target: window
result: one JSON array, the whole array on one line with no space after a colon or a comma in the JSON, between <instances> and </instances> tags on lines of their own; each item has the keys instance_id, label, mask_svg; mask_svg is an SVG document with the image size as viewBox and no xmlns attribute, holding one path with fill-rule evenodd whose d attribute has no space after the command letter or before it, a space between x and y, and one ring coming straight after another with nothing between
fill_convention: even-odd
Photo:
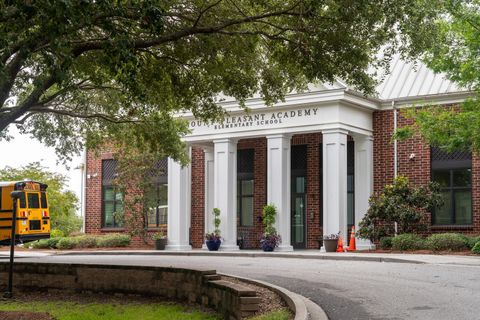
<instances>
[{"instance_id":1,"label":"window","mask_svg":"<svg viewBox=\"0 0 480 320\"><path fill-rule=\"evenodd\" d=\"M253 216L254 206L254 149L237 150L237 215L239 218L241 226L253 226L254 214Z\"/></svg>"},{"instance_id":2,"label":"window","mask_svg":"<svg viewBox=\"0 0 480 320\"><path fill-rule=\"evenodd\" d=\"M434 210L431 222L435 225L468 225L472 224L472 203L471 180L471 153L461 151L450 153L445 152L438 148L431 147L431 156L432 180L439 184L441 194L444 200L444 205Z\"/></svg>"},{"instance_id":3,"label":"window","mask_svg":"<svg viewBox=\"0 0 480 320\"><path fill-rule=\"evenodd\" d=\"M32 209L38 209L40 208L39 197L38 193L27 193L28 203L28 207Z\"/></svg>"},{"instance_id":4,"label":"window","mask_svg":"<svg viewBox=\"0 0 480 320\"><path fill-rule=\"evenodd\" d=\"M47 199L46 193L44 192L42 192L41 195L41 207L45 209L48 208Z\"/></svg>"},{"instance_id":5,"label":"window","mask_svg":"<svg viewBox=\"0 0 480 320\"><path fill-rule=\"evenodd\" d=\"M348 141L347 144L347 224L349 231L355 223L355 216L354 212L355 208L354 205L355 201L354 188L354 141Z\"/></svg>"},{"instance_id":6,"label":"window","mask_svg":"<svg viewBox=\"0 0 480 320\"><path fill-rule=\"evenodd\" d=\"M166 225L168 220L168 162L167 157L158 161L152 169L149 175L152 179L152 184L145 191L146 227L149 228L158 228L163 225Z\"/></svg>"},{"instance_id":7,"label":"window","mask_svg":"<svg viewBox=\"0 0 480 320\"><path fill-rule=\"evenodd\" d=\"M123 227L124 220L123 194L114 184L114 180L117 175L117 161L112 159L102 160L102 220L103 224L102 227L107 228L118 228Z\"/></svg>"}]
</instances>

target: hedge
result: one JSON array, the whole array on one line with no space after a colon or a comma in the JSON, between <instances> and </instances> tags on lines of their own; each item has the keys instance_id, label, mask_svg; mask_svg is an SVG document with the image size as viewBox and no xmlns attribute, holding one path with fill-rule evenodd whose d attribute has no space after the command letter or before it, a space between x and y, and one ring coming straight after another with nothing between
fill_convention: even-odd
<instances>
[{"instance_id":1,"label":"hedge","mask_svg":"<svg viewBox=\"0 0 480 320\"><path fill-rule=\"evenodd\" d=\"M392 239L392 248L395 250L400 250L404 251L411 250L416 250L423 249L424 247L424 239L423 239L419 236L415 234L411 234L405 233L406 234L401 234L397 236Z\"/></svg>"},{"instance_id":2,"label":"hedge","mask_svg":"<svg viewBox=\"0 0 480 320\"><path fill-rule=\"evenodd\" d=\"M472 249L472 253L479 254L480 254L480 241L476 243Z\"/></svg>"},{"instance_id":3,"label":"hedge","mask_svg":"<svg viewBox=\"0 0 480 320\"><path fill-rule=\"evenodd\" d=\"M108 235L101 235L97 236L93 235L84 235L73 237L59 237L34 241L29 243L28 246L35 249L60 249L64 250L67 249L84 248L107 247L125 247L129 245L131 240L131 236L124 234L110 234Z\"/></svg>"},{"instance_id":4,"label":"hedge","mask_svg":"<svg viewBox=\"0 0 480 320\"><path fill-rule=\"evenodd\" d=\"M436 234L432 235L427 238L425 243L427 248L436 251L459 251L468 249L469 238L463 235L458 234L454 233L444 233L442 234Z\"/></svg>"}]
</instances>

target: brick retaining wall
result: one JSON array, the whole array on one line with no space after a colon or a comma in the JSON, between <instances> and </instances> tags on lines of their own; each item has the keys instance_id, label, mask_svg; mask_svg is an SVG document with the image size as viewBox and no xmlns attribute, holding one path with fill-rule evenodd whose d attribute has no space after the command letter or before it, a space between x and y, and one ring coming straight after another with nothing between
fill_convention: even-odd
<instances>
[{"instance_id":1,"label":"brick retaining wall","mask_svg":"<svg viewBox=\"0 0 480 320\"><path fill-rule=\"evenodd\" d=\"M260 300L255 291L241 285L222 280L215 270L199 270L164 267L94 265L39 263L15 263L14 289L22 291L66 291L80 293L111 293L136 294L182 300L211 307L224 315L225 319L233 320L240 319L250 316L258 310ZM0 263L0 286L6 288L8 275L8 263Z\"/></svg>"}]
</instances>

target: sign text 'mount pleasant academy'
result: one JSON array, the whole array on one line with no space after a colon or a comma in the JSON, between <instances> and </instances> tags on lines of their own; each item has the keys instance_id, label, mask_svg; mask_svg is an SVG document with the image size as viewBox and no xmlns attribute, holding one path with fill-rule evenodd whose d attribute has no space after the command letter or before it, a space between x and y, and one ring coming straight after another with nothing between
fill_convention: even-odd
<instances>
[{"instance_id":1,"label":"sign text 'mount pleasant academy'","mask_svg":"<svg viewBox=\"0 0 480 320\"><path fill-rule=\"evenodd\" d=\"M223 123L217 123L209 124L201 121L195 120L190 121L189 126L192 129L201 127L205 127L216 129L222 129L246 127L268 126L277 124L281 124L295 118L316 116L318 112L318 108L305 108L293 110L250 114L231 116L225 117Z\"/></svg>"}]
</instances>

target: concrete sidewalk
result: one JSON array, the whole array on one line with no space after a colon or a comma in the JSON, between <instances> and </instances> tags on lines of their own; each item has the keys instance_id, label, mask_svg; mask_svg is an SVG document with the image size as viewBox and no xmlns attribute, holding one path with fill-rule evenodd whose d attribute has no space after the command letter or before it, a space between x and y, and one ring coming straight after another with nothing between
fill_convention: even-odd
<instances>
[{"instance_id":1,"label":"concrete sidewalk","mask_svg":"<svg viewBox=\"0 0 480 320\"><path fill-rule=\"evenodd\" d=\"M480 256L446 255L423 254L375 253L325 253L318 250L299 250L291 252L265 252L258 250L222 251L212 252L204 250L178 251L136 250L70 250L66 251L54 250L23 250L21 251L16 251L15 257L38 257L50 255L139 255L172 256L185 256L240 257L279 258L333 260L346 261L367 261L372 262L403 263L426 264L442 264L476 266L480 266ZM0 251L0 258L4 259L9 256L9 251Z\"/></svg>"}]
</instances>

